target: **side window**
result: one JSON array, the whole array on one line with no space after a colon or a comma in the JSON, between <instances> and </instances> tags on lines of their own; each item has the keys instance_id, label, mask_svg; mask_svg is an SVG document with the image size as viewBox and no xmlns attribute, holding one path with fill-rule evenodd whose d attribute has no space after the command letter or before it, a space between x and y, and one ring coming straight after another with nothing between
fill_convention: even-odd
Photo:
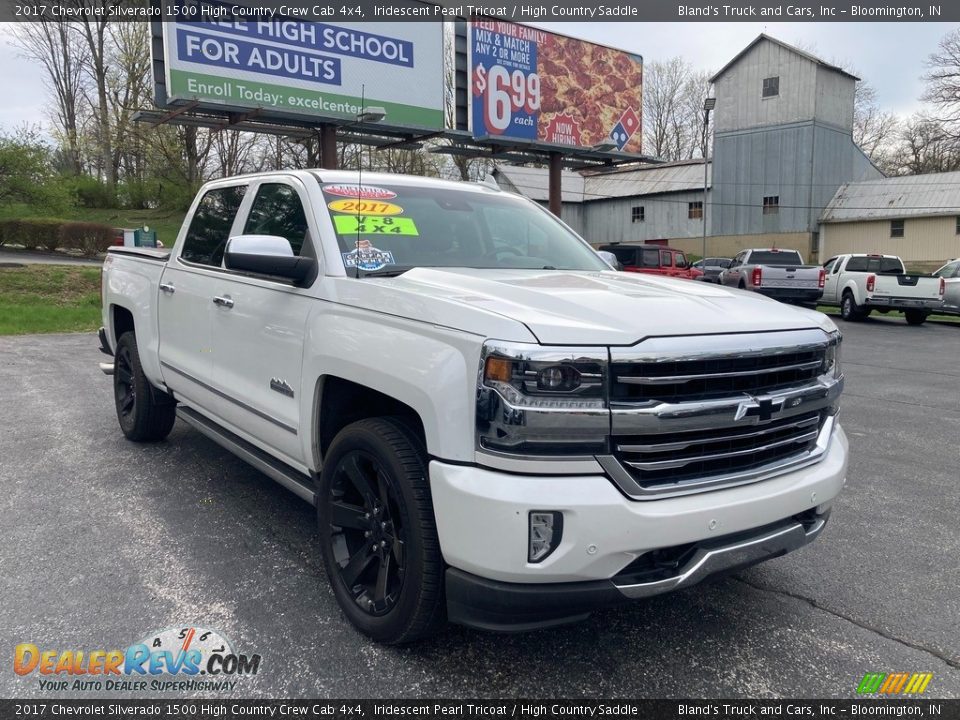
<instances>
[{"instance_id":1,"label":"side window","mask_svg":"<svg viewBox=\"0 0 960 720\"><path fill-rule=\"evenodd\" d=\"M642 251L642 255L643 267L649 267L654 268L659 267L659 250L655 248L644 248Z\"/></svg>"},{"instance_id":2,"label":"side window","mask_svg":"<svg viewBox=\"0 0 960 720\"><path fill-rule=\"evenodd\" d=\"M296 190L287 184L268 183L259 187L243 231L246 234L270 235L282 237L289 241L295 255L300 255L308 229L304 208Z\"/></svg>"},{"instance_id":3,"label":"side window","mask_svg":"<svg viewBox=\"0 0 960 720\"><path fill-rule=\"evenodd\" d=\"M661 251L660 256L660 266L669 268L673 266L672 258L672 254L666 251Z\"/></svg>"},{"instance_id":4,"label":"side window","mask_svg":"<svg viewBox=\"0 0 960 720\"><path fill-rule=\"evenodd\" d=\"M831 274L835 268L837 258L832 258L823 265L826 274Z\"/></svg>"},{"instance_id":5,"label":"side window","mask_svg":"<svg viewBox=\"0 0 960 720\"><path fill-rule=\"evenodd\" d=\"M217 267L221 266L225 246L235 217L246 191L246 185L212 189L203 196L190 223L180 257L184 260L195 263Z\"/></svg>"},{"instance_id":6,"label":"side window","mask_svg":"<svg viewBox=\"0 0 960 720\"><path fill-rule=\"evenodd\" d=\"M684 253L678 253L674 255L675 266L682 269L688 267L686 259Z\"/></svg>"}]
</instances>

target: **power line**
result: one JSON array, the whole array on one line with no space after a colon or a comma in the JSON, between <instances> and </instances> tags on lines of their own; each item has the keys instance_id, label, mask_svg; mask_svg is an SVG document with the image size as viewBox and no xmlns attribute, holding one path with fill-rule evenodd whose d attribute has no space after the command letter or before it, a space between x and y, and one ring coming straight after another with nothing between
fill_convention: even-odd
<instances>
[{"instance_id":1,"label":"power line","mask_svg":"<svg viewBox=\"0 0 960 720\"><path fill-rule=\"evenodd\" d=\"M836 206L832 209L845 211L850 210L868 211L873 210L919 211L931 211L960 214L960 205L954 206L931 205L927 206L902 206L890 207L889 205L865 206L844 205ZM591 195L593 200L634 200L639 203L647 198L652 198L654 202L663 203L669 203L681 205L690 203L690 201L659 197L662 193L643 195L634 195L612 196L599 193L592 193L584 190L574 193L580 195ZM708 204L712 207L736 207L758 209L763 209L762 201L758 203L748 203L716 202L711 200ZM824 210L830 205L788 205L780 204L775 207L782 209L817 210ZM521 184L511 181L511 185L519 190L543 190L542 186ZM703 192L702 188L691 188L688 192L699 192L701 196Z\"/></svg>"}]
</instances>

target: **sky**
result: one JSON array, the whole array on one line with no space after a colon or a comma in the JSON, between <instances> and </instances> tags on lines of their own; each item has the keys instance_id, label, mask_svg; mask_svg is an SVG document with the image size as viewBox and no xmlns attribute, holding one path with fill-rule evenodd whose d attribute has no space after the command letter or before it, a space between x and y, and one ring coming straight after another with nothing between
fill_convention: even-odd
<instances>
[{"instance_id":1,"label":"sky","mask_svg":"<svg viewBox=\"0 0 960 720\"><path fill-rule=\"evenodd\" d=\"M924 62L942 37L959 26L948 23L671 23L565 23L535 23L540 27L621 48L642 55L646 63L681 56L698 69L717 71L760 33L765 32L786 42L799 45L827 61L841 66L868 81L877 91L882 108L901 114L908 114L920 108ZM0 130L8 130L22 123L46 123L47 96L41 69L20 57L19 52L10 42L11 23L0 23L0 96L5 100L0 107Z\"/></svg>"}]
</instances>

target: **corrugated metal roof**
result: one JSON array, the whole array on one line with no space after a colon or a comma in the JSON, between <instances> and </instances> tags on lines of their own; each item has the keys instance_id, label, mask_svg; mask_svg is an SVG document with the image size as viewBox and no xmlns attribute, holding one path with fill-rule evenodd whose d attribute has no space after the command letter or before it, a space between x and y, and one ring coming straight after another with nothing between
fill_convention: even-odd
<instances>
[{"instance_id":1,"label":"corrugated metal roof","mask_svg":"<svg viewBox=\"0 0 960 720\"><path fill-rule=\"evenodd\" d=\"M681 162L656 165L640 168L582 175L571 171L564 171L561 178L563 201L574 203L620 197L629 197L695 190L703 190L703 160ZM494 174L501 186L525 195L533 200L548 201L548 169L511 166L504 165L495 168ZM711 168L712 163L708 163L708 185Z\"/></svg>"},{"instance_id":2,"label":"corrugated metal roof","mask_svg":"<svg viewBox=\"0 0 960 720\"><path fill-rule=\"evenodd\" d=\"M860 220L893 219L906 217L960 214L960 172L943 173L885 178L876 180L848 183L840 187L822 214L820 222L846 222Z\"/></svg>"},{"instance_id":3,"label":"corrugated metal roof","mask_svg":"<svg viewBox=\"0 0 960 720\"><path fill-rule=\"evenodd\" d=\"M638 169L586 175L585 200L591 200L616 197L628 197L694 190L702 190L704 183L704 169L702 160L663 164ZM708 186L710 181L710 172L712 163L708 163Z\"/></svg>"},{"instance_id":4,"label":"corrugated metal roof","mask_svg":"<svg viewBox=\"0 0 960 720\"><path fill-rule=\"evenodd\" d=\"M713 83L746 54L758 43L765 40L780 46L823 67L838 72L859 82L860 78L835 65L826 62L814 55L810 53L764 33L762 33L736 55L716 73L710 78L710 82Z\"/></svg>"},{"instance_id":5,"label":"corrugated metal roof","mask_svg":"<svg viewBox=\"0 0 960 720\"><path fill-rule=\"evenodd\" d=\"M501 165L494 168L493 174L498 183L504 189L516 192L536 201L547 201L549 197L549 172L547 168L539 168L505 165ZM582 175L572 171L564 170L561 175L562 202L582 203L584 199L584 179Z\"/></svg>"}]
</instances>

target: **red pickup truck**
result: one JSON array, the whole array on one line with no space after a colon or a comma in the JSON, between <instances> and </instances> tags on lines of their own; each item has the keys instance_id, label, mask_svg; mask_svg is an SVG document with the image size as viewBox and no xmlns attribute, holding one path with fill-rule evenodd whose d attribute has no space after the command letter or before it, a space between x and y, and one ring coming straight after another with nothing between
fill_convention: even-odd
<instances>
[{"instance_id":1,"label":"red pickup truck","mask_svg":"<svg viewBox=\"0 0 960 720\"><path fill-rule=\"evenodd\" d=\"M702 271L693 267L689 264L683 251L665 246L653 245L640 245L612 244L602 246L598 249L614 254L624 271L663 275L688 279L696 279L703 275Z\"/></svg>"}]
</instances>

